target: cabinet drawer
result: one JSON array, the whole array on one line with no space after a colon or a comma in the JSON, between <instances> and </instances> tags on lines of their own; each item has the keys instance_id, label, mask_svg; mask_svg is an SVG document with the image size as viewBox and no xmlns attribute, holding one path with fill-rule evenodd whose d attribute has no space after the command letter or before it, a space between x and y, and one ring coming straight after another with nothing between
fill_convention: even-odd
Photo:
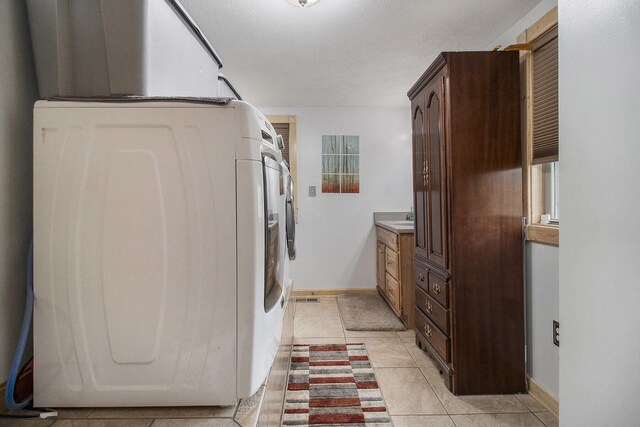
<instances>
[{"instance_id":1,"label":"cabinet drawer","mask_svg":"<svg viewBox=\"0 0 640 427\"><path fill-rule=\"evenodd\" d=\"M399 279L398 268L399 262L399 257L397 252L393 250L386 246L385 252L385 256L386 262L385 261L386 268L386 272L388 272L391 276L397 280Z\"/></svg>"},{"instance_id":2,"label":"cabinet drawer","mask_svg":"<svg viewBox=\"0 0 640 427\"><path fill-rule=\"evenodd\" d=\"M428 275L428 294L441 304L444 308L449 308L449 286L448 281L440 276L435 274L431 270Z\"/></svg>"},{"instance_id":3,"label":"cabinet drawer","mask_svg":"<svg viewBox=\"0 0 640 427\"><path fill-rule=\"evenodd\" d=\"M400 305L401 298L400 293L400 288L399 284L391 275L387 273L386 276L386 295L391 307L397 315L400 315L401 308Z\"/></svg>"},{"instance_id":4,"label":"cabinet drawer","mask_svg":"<svg viewBox=\"0 0 640 427\"><path fill-rule=\"evenodd\" d=\"M425 292L420 288L416 286L416 306L426 314L428 318L438 326L446 335L450 335L449 311L444 308Z\"/></svg>"},{"instance_id":5,"label":"cabinet drawer","mask_svg":"<svg viewBox=\"0 0 640 427\"><path fill-rule=\"evenodd\" d=\"M416 329L431 345L445 362L450 362L450 347L449 338L433 323L419 310L416 310Z\"/></svg>"},{"instance_id":6,"label":"cabinet drawer","mask_svg":"<svg viewBox=\"0 0 640 427\"><path fill-rule=\"evenodd\" d=\"M424 267L414 261L414 280L415 284L423 290L428 293L429 292L428 281L428 270Z\"/></svg>"},{"instance_id":7,"label":"cabinet drawer","mask_svg":"<svg viewBox=\"0 0 640 427\"><path fill-rule=\"evenodd\" d=\"M397 234L376 225L377 240L380 241L395 251L398 251L398 236Z\"/></svg>"}]
</instances>

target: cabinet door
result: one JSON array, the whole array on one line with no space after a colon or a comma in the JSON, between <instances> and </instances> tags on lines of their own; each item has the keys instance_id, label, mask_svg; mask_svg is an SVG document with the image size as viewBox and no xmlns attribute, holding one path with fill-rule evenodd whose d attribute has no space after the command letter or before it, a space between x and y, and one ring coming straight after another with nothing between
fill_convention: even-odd
<instances>
[{"instance_id":1,"label":"cabinet door","mask_svg":"<svg viewBox=\"0 0 640 427\"><path fill-rule=\"evenodd\" d=\"M377 261L376 265L377 269L377 285L381 290L384 295L386 292L385 269L385 245L379 241L377 243Z\"/></svg>"},{"instance_id":2,"label":"cabinet door","mask_svg":"<svg viewBox=\"0 0 640 427\"><path fill-rule=\"evenodd\" d=\"M401 303L402 299L401 290L399 283L388 273L386 273L386 296L390 306L397 316L401 316L402 312L402 308Z\"/></svg>"},{"instance_id":3,"label":"cabinet door","mask_svg":"<svg viewBox=\"0 0 640 427\"><path fill-rule=\"evenodd\" d=\"M423 91L415 97L412 103L412 126L413 172L414 202L415 220L414 225L415 255L426 260L427 258L427 237L426 195L425 176L424 171L426 159L425 152L426 152L425 123L425 114L424 107L425 97Z\"/></svg>"},{"instance_id":4,"label":"cabinet door","mask_svg":"<svg viewBox=\"0 0 640 427\"><path fill-rule=\"evenodd\" d=\"M441 73L435 77L427 88L425 107L425 134L426 138L425 161L423 168L424 184L426 191L426 239L427 259L445 269L448 269L448 230L447 224L448 223L446 165L444 105L444 77Z\"/></svg>"}]
</instances>

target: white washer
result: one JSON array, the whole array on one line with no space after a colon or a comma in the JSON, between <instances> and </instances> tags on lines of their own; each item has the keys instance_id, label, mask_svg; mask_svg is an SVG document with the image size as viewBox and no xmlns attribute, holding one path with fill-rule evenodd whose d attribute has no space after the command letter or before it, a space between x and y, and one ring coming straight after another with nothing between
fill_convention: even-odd
<instances>
[{"instance_id":1,"label":"white washer","mask_svg":"<svg viewBox=\"0 0 640 427\"><path fill-rule=\"evenodd\" d=\"M178 102L121 103L37 101L34 111L34 232L35 236L34 379L34 405L39 407L229 405L253 394L265 380L277 351L282 328L285 242L285 184L275 132L264 116L248 104L237 100L225 105Z\"/></svg>"}]
</instances>

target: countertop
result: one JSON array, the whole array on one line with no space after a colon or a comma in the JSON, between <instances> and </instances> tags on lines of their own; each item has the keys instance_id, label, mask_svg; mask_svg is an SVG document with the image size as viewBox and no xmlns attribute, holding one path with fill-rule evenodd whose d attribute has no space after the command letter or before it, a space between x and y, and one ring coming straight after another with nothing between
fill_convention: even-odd
<instances>
[{"instance_id":1,"label":"countertop","mask_svg":"<svg viewBox=\"0 0 640 427\"><path fill-rule=\"evenodd\" d=\"M406 219L409 212L374 212L374 224L397 234L412 233L414 232L414 222Z\"/></svg>"}]
</instances>

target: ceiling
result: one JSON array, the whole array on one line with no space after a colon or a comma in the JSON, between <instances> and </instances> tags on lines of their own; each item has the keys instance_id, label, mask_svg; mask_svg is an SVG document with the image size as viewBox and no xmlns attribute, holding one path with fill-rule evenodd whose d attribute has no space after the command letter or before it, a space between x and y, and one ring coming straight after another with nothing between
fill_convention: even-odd
<instances>
[{"instance_id":1,"label":"ceiling","mask_svg":"<svg viewBox=\"0 0 640 427\"><path fill-rule=\"evenodd\" d=\"M440 51L483 50L535 6L541 0L322 0L311 8L297 8L282 0L180 0L219 54L224 64L222 71L246 101L261 107L372 106L408 106L407 91Z\"/></svg>"}]
</instances>

